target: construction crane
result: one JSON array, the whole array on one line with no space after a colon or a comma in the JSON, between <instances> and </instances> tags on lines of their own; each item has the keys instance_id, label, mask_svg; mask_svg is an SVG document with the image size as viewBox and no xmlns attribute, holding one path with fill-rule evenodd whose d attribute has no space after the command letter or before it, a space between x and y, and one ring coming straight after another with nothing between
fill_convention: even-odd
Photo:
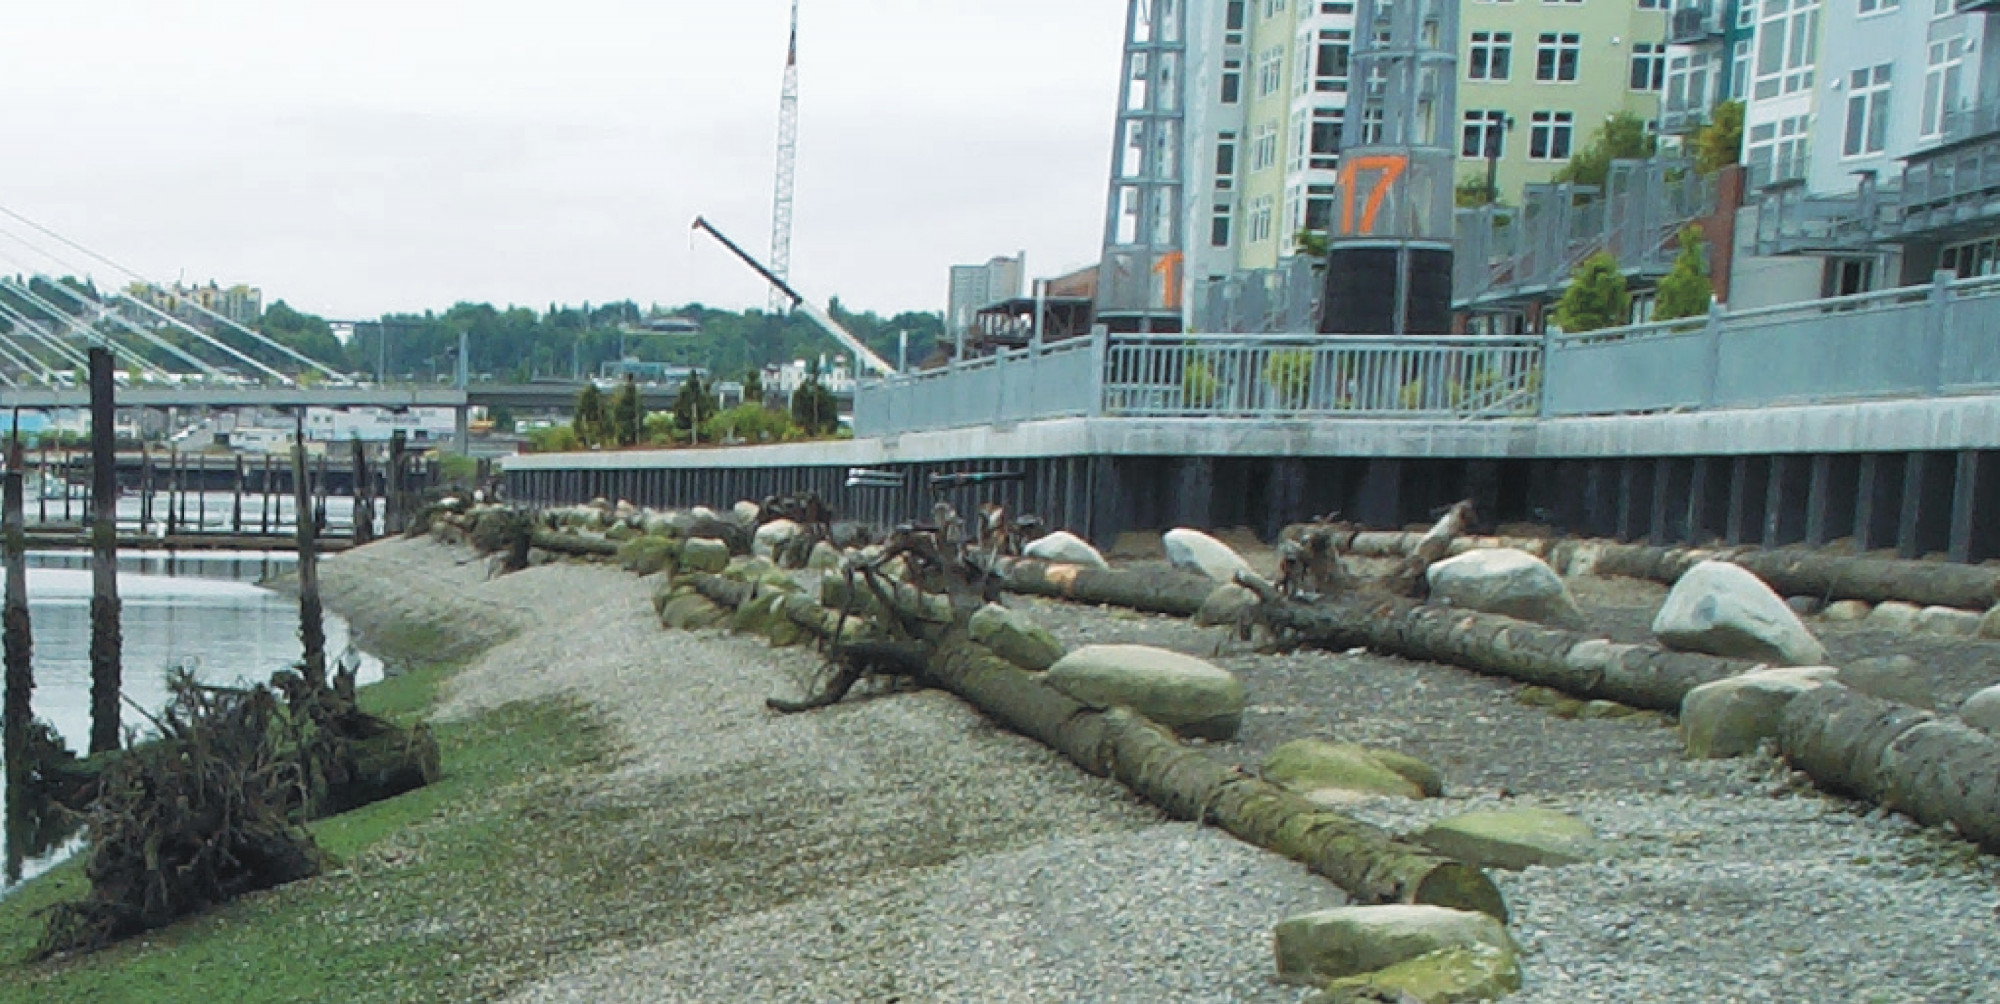
<instances>
[{"instance_id":1,"label":"construction crane","mask_svg":"<svg viewBox=\"0 0 2000 1004\"><path fill-rule=\"evenodd\" d=\"M775 167L775 186L770 257L772 272L781 280L788 279L794 199L795 170L797 146L799 85L797 61L798 37L798 0L793 0L790 38L780 106L778 146ZM773 313L785 308L782 295L774 290L771 299Z\"/></svg>"},{"instance_id":2,"label":"construction crane","mask_svg":"<svg viewBox=\"0 0 2000 1004\"><path fill-rule=\"evenodd\" d=\"M692 225L693 229L706 232L773 286L775 296L786 305L803 313L854 355L860 364L884 376L893 375L897 370L834 320L828 313L799 294L781 277L758 261L702 217L697 217Z\"/></svg>"}]
</instances>

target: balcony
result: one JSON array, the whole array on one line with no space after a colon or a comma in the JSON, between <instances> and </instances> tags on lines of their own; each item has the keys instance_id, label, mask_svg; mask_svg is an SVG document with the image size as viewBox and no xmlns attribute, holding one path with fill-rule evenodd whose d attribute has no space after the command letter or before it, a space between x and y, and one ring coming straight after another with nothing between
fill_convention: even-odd
<instances>
[{"instance_id":1,"label":"balcony","mask_svg":"<svg viewBox=\"0 0 2000 1004\"><path fill-rule=\"evenodd\" d=\"M1708 108L1683 102L1670 101L1661 110L1658 129L1663 135L1686 135L1692 133L1707 123L1709 112Z\"/></svg>"},{"instance_id":2,"label":"balcony","mask_svg":"<svg viewBox=\"0 0 2000 1004\"><path fill-rule=\"evenodd\" d=\"M1671 44L1694 45L1720 40L1725 33L1721 14L1712 3L1701 2L1679 6L1670 12L1667 42ZM2000 0L1993 0L1996 4L2000 4Z\"/></svg>"},{"instance_id":3,"label":"balcony","mask_svg":"<svg viewBox=\"0 0 2000 1004\"><path fill-rule=\"evenodd\" d=\"M1804 184L1808 176L1810 164L1809 159L1804 153L1800 153L1772 160L1752 160L1747 167L1747 180L1750 188L1763 189Z\"/></svg>"},{"instance_id":4,"label":"balcony","mask_svg":"<svg viewBox=\"0 0 2000 1004\"><path fill-rule=\"evenodd\" d=\"M2000 11L2000 0L1955 0L1953 9L1955 13L1966 13Z\"/></svg>"},{"instance_id":5,"label":"balcony","mask_svg":"<svg viewBox=\"0 0 2000 1004\"><path fill-rule=\"evenodd\" d=\"M1941 137L1931 146L1945 146L1966 140L2000 133L2000 102L1975 105L1965 105L1944 111L1941 123ZM1993 9L2000 9L2000 0L1995 0Z\"/></svg>"}]
</instances>

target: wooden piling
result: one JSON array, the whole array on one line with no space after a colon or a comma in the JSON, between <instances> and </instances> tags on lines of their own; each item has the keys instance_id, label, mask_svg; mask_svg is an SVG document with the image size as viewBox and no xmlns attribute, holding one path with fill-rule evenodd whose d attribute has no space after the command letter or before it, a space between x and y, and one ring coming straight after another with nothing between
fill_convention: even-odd
<instances>
[{"instance_id":1,"label":"wooden piling","mask_svg":"<svg viewBox=\"0 0 2000 1004\"><path fill-rule=\"evenodd\" d=\"M153 501L154 479L154 470L152 457L148 446L141 442L141 468L139 514L139 532L143 537L150 534Z\"/></svg>"},{"instance_id":2,"label":"wooden piling","mask_svg":"<svg viewBox=\"0 0 2000 1004\"><path fill-rule=\"evenodd\" d=\"M356 436L351 441L351 470L353 542L357 547L373 541L374 508L372 487L364 443Z\"/></svg>"},{"instance_id":3,"label":"wooden piling","mask_svg":"<svg viewBox=\"0 0 2000 1004\"><path fill-rule=\"evenodd\" d=\"M194 456L197 467L192 479L194 483L197 506L196 534L207 530L205 478L207 466L206 453L199 453Z\"/></svg>"},{"instance_id":4,"label":"wooden piling","mask_svg":"<svg viewBox=\"0 0 2000 1004\"><path fill-rule=\"evenodd\" d=\"M0 641L4 641L4 724L4 757L9 787L16 790L28 767L23 755L28 729L32 721L32 637L27 598L25 559L24 454L20 441L17 410L15 426L7 453L4 490L0 490L0 546L4 546L5 576L4 615L0 615Z\"/></svg>"},{"instance_id":5,"label":"wooden piling","mask_svg":"<svg viewBox=\"0 0 2000 1004\"><path fill-rule=\"evenodd\" d=\"M403 430L396 430L391 437L389 451L389 463L386 473L385 501L386 509L385 532L391 536L399 535L405 531L408 518L407 500L404 496L404 486L406 478L406 438Z\"/></svg>"},{"instance_id":6,"label":"wooden piling","mask_svg":"<svg viewBox=\"0 0 2000 1004\"><path fill-rule=\"evenodd\" d=\"M261 517L260 532L267 537L271 534L271 487L273 463L271 455L267 452L264 456L262 476L260 480L261 508Z\"/></svg>"},{"instance_id":7,"label":"wooden piling","mask_svg":"<svg viewBox=\"0 0 2000 1004\"><path fill-rule=\"evenodd\" d=\"M313 496L314 502L312 517L315 523L316 536L325 534L329 527L327 512L328 482L326 454L324 449L317 459L315 480Z\"/></svg>"},{"instance_id":8,"label":"wooden piling","mask_svg":"<svg viewBox=\"0 0 2000 1004\"><path fill-rule=\"evenodd\" d=\"M120 748L120 705L122 646L119 597L117 592L116 471L113 364L109 349L96 345L89 350L92 476L95 511L91 529L93 588L91 606L92 719L90 753L95 754Z\"/></svg>"},{"instance_id":9,"label":"wooden piling","mask_svg":"<svg viewBox=\"0 0 2000 1004\"><path fill-rule=\"evenodd\" d=\"M326 686L326 663L323 615L316 565L315 521L309 515L310 501L306 452L303 434L303 409L297 412L297 433L292 450L292 460L301 626L300 635L303 646L302 675L308 684L317 689Z\"/></svg>"},{"instance_id":10,"label":"wooden piling","mask_svg":"<svg viewBox=\"0 0 2000 1004\"><path fill-rule=\"evenodd\" d=\"M49 451L46 441L39 445L39 461L37 466L38 502L38 523L46 527L48 521L47 500L47 490L49 465L48 456Z\"/></svg>"},{"instance_id":11,"label":"wooden piling","mask_svg":"<svg viewBox=\"0 0 2000 1004\"><path fill-rule=\"evenodd\" d=\"M243 528L243 500L246 482L246 465L242 454L236 454L235 464L231 526L232 532L241 535Z\"/></svg>"}]
</instances>

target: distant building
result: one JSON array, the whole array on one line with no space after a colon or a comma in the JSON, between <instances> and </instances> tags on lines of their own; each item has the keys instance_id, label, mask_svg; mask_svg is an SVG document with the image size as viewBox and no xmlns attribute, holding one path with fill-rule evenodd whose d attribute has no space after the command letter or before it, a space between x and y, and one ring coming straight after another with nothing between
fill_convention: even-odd
<instances>
[{"instance_id":1,"label":"distant building","mask_svg":"<svg viewBox=\"0 0 2000 1004\"><path fill-rule=\"evenodd\" d=\"M795 360L786 364L765 366L761 380L765 394L787 398L806 382L812 366L805 360ZM838 396L852 395L855 388L855 377L845 358L838 356L828 357L822 356L819 361L820 380L824 386Z\"/></svg>"},{"instance_id":2,"label":"distant building","mask_svg":"<svg viewBox=\"0 0 2000 1004\"><path fill-rule=\"evenodd\" d=\"M620 383L629 375L639 384L678 388L685 383L690 374L699 373L705 380L709 375L705 370L684 365L640 360L630 357L603 363L600 369L600 382L608 381L614 384Z\"/></svg>"},{"instance_id":3,"label":"distant building","mask_svg":"<svg viewBox=\"0 0 2000 1004\"><path fill-rule=\"evenodd\" d=\"M250 326L260 321L263 311L263 294L259 288L243 284L222 287L212 281L205 285L190 286L177 282L170 287L135 281L126 290L127 295L187 323L206 330L215 323L212 315L218 315L239 325Z\"/></svg>"},{"instance_id":4,"label":"distant building","mask_svg":"<svg viewBox=\"0 0 2000 1004\"><path fill-rule=\"evenodd\" d=\"M996 257L981 265L955 265L950 269L950 285L946 318L946 333L951 339L970 329L978 311L990 305L1022 295L1025 281L1025 251L1012 258Z\"/></svg>"},{"instance_id":5,"label":"distant building","mask_svg":"<svg viewBox=\"0 0 2000 1004\"><path fill-rule=\"evenodd\" d=\"M337 443L357 439L367 442L386 442L401 430L412 445L450 441L455 434L455 410L447 407L419 407L410 409L364 408L340 409L308 408L305 418L306 440Z\"/></svg>"}]
</instances>

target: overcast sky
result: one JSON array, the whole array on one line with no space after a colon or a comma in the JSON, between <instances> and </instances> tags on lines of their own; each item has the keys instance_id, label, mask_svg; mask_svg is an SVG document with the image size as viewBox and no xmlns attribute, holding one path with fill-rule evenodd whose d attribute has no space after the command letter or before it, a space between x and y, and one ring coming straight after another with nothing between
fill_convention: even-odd
<instances>
[{"instance_id":1,"label":"overcast sky","mask_svg":"<svg viewBox=\"0 0 2000 1004\"><path fill-rule=\"evenodd\" d=\"M706 238L691 243L688 223L702 213L761 256L768 249L776 123L790 0L16 0L0 20L0 202L151 278L252 283L302 309L341 319L448 306L459 299L531 306L622 299L741 307L764 302L763 284ZM1024 249L1037 276L1093 262L1099 254L1124 4L1106 0L802 0L801 123L792 276L803 294L879 311L943 310L948 266ZM0 271L53 270L54 265L0 234ZM101 265L98 281L123 280Z\"/></svg>"}]
</instances>

